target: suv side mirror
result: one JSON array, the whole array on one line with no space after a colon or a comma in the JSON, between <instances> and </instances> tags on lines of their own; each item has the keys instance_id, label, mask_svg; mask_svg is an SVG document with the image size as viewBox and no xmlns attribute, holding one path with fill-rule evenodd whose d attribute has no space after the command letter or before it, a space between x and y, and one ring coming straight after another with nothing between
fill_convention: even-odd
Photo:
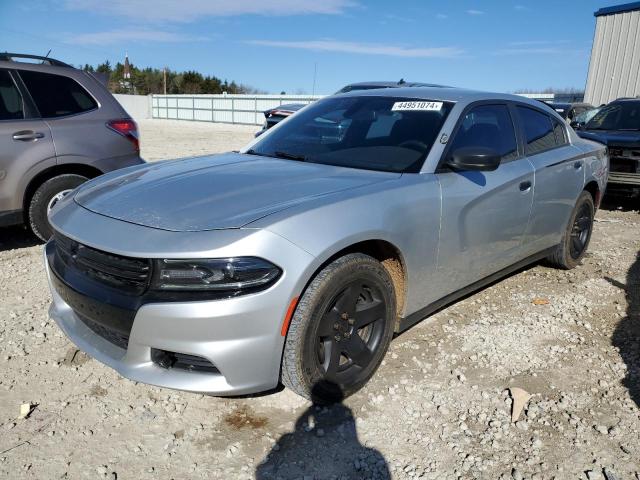
<instances>
[{"instance_id":1,"label":"suv side mirror","mask_svg":"<svg viewBox=\"0 0 640 480\"><path fill-rule=\"evenodd\" d=\"M572 121L570 124L570 126L576 130L580 130L583 129L584 125L584 124L578 121Z\"/></svg>"},{"instance_id":2,"label":"suv side mirror","mask_svg":"<svg viewBox=\"0 0 640 480\"><path fill-rule=\"evenodd\" d=\"M492 149L484 147L462 147L455 150L446 162L447 166L455 170L466 171L493 171L497 169L500 164L501 157L497 152Z\"/></svg>"}]
</instances>

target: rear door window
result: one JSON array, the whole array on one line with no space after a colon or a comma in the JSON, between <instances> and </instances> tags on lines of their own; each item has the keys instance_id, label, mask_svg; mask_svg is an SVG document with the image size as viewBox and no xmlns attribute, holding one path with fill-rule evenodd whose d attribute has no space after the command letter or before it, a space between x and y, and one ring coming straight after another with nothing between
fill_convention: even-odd
<instances>
[{"instance_id":1,"label":"rear door window","mask_svg":"<svg viewBox=\"0 0 640 480\"><path fill-rule=\"evenodd\" d=\"M556 146L562 146L568 143L565 129L563 125L556 119L552 118L553 127L555 136Z\"/></svg>"},{"instance_id":2,"label":"rear door window","mask_svg":"<svg viewBox=\"0 0 640 480\"><path fill-rule=\"evenodd\" d=\"M526 144L525 149L527 155L531 156L556 147L556 138L550 117L543 113L533 109L525 107L517 106L517 110L524 130Z\"/></svg>"},{"instance_id":3,"label":"rear door window","mask_svg":"<svg viewBox=\"0 0 640 480\"><path fill-rule=\"evenodd\" d=\"M483 105L472 108L463 119L460 127L456 134L451 148L451 152L463 147L483 147L492 149L502 157L502 163L517 158L517 145L514 127L508 107L504 105Z\"/></svg>"},{"instance_id":4,"label":"rear door window","mask_svg":"<svg viewBox=\"0 0 640 480\"><path fill-rule=\"evenodd\" d=\"M76 81L68 77L52 74L24 70L19 73L27 87L40 113L43 118L53 118L76 114L92 110L97 108L97 103L85 89Z\"/></svg>"},{"instance_id":5,"label":"rear door window","mask_svg":"<svg viewBox=\"0 0 640 480\"><path fill-rule=\"evenodd\" d=\"M9 120L24 119L24 111L23 100L21 95L11 76L7 70L0 70L0 120Z\"/></svg>"}]
</instances>

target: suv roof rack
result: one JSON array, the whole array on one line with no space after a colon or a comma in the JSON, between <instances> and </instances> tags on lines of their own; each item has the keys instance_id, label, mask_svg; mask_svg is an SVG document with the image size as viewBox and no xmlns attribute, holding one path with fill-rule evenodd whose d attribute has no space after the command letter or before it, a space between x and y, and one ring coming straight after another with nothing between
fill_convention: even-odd
<instances>
[{"instance_id":1,"label":"suv roof rack","mask_svg":"<svg viewBox=\"0 0 640 480\"><path fill-rule=\"evenodd\" d=\"M15 62L15 59L25 59L40 60L43 64L47 64L53 66L57 66L71 68L75 68L68 64L58 60L49 57L34 55L15 53L4 52L0 52L0 61L11 61Z\"/></svg>"}]
</instances>

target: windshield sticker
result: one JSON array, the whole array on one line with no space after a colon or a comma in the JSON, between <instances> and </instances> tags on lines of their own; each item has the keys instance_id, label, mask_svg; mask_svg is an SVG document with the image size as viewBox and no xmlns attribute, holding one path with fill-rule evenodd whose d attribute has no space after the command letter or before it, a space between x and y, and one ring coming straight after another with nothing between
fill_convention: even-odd
<instances>
[{"instance_id":1,"label":"windshield sticker","mask_svg":"<svg viewBox=\"0 0 640 480\"><path fill-rule=\"evenodd\" d=\"M427 102L417 101L411 101L409 102L395 102L391 110L394 111L440 111L443 106L443 102L433 102L425 101Z\"/></svg>"}]
</instances>

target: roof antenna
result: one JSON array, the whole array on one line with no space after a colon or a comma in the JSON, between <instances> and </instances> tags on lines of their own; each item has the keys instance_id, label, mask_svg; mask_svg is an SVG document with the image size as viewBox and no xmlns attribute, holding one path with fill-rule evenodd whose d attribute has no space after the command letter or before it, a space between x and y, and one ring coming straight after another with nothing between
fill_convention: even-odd
<instances>
[{"instance_id":1,"label":"roof antenna","mask_svg":"<svg viewBox=\"0 0 640 480\"><path fill-rule=\"evenodd\" d=\"M48 57L52 50L50 48L49 50L45 56L45 58L49 58Z\"/></svg>"}]
</instances>

